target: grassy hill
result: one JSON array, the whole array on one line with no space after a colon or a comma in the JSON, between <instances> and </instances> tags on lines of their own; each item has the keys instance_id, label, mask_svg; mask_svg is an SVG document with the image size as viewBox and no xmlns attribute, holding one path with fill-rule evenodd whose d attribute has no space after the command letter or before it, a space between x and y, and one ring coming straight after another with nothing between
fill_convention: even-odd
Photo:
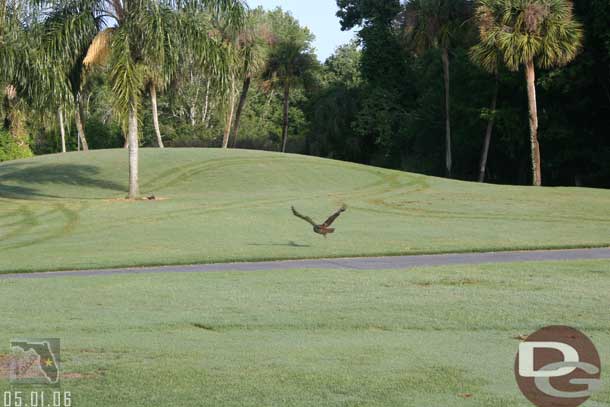
<instances>
[{"instance_id":1,"label":"grassy hill","mask_svg":"<svg viewBox=\"0 0 610 407\"><path fill-rule=\"evenodd\" d=\"M599 246L610 245L610 191L574 188L540 188L485 185L448 180L317 158L255 151L203 149L144 149L141 153L141 193L156 195L161 200L126 202L127 152L121 149L45 156L0 164L0 272L250 260L491 250ZM311 227L291 215L290 205L321 221L342 202L350 208L337 222L337 233L326 239L312 233Z\"/></svg>"}]
</instances>

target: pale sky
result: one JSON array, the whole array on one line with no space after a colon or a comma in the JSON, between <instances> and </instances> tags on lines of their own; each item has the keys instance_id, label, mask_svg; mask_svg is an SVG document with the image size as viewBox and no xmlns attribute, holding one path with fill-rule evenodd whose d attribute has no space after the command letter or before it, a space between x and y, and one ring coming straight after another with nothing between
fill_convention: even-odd
<instances>
[{"instance_id":1,"label":"pale sky","mask_svg":"<svg viewBox=\"0 0 610 407\"><path fill-rule=\"evenodd\" d=\"M338 9L335 0L247 0L248 5L252 8L260 6L270 10L279 6L283 9L290 12L303 26L307 26L313 33L316 37L314 44L318 58L323 62L327 58L334 53L336 47L344 44L350 41L354 36L353 32L342 32L339 20L335 15Z\"/></svg>"}]
</instances>

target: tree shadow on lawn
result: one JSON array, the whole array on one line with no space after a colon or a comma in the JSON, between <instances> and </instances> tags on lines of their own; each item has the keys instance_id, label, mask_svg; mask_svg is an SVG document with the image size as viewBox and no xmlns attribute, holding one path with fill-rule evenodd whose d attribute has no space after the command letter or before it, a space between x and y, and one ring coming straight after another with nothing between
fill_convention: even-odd
<instances>
[{"instance_id":1,"label":"tree shadow on lawn","mask_svg":"<svg viewBox=\"0 0 610 407\"><path fill-rule=\"evenodd\" d=\"M60 195L45 194L32 187L32 185L41 184L71 185L78 187L89 187L118 192L122 192L126 190L126 186L115 182L101 179L95 177L100 171L97 167L89 165L65 164L54 164L30 166L16 163L0 167L0 197L11 199L54 198L64 198ZM16 184L18 185L6 185L6 183Z\"/></svg>"},{"instance_id":2,"label":"tree shadow on lawn","mask_svg":"<svg viewBox=\"0 0 610 407\"><path fill-rule=\"evenodd\" d=\"M289 241L288 243L250 243L247 245L252 246L281 246L285 247L304 248L311 247L310 245L304 244L300 244L293 241Z\"/></svg>"}]
</instances>

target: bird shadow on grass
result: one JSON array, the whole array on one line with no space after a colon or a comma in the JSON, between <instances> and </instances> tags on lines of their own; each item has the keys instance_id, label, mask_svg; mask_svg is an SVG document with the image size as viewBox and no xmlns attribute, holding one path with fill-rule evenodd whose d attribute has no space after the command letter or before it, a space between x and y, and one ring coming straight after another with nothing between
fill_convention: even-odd
<instances>
[{"instance_id":1,"label":"bird shadow on grass","mask_svg":"<svg viewBox=\"0 0 610 407\"><path fill-rule=\"evenodd\" d=\"M310 245L304 244L300 244L293 241L290 241L286 243L250 243L247 245L252 246L281 246L285 247L304 248L311 247Z\"/></svg>"},{"instance_id":2,"label":"bird shadow on grass","mask_svg":"<svg viewBox=\"0 0 610 407\"><path fill-rule=\"evenodd\" d=\"M6 165L0 168L0 197L12 199L55 198L62 198L65 196L43 193L33 187L37 185L69 185L79 187L83 186L96 188L113 191L124 191L126 187L118 183L94 177L99 174L99 169L94 166L88 165L66 164L57 164L30 166L19 163ZM14 185L6 185L7 182Z\"/></svg>"},{"instance_id":3,"label":"bird shadow on grass","mask_svg":"<svg viewBox=\"0 0 610 407\"><path fill-rule=\"evenodd\" d=\"M589 270L590 273L597 274L606 274L610 275L610 271L604 270Z\"/></svg>"}]
</instances>

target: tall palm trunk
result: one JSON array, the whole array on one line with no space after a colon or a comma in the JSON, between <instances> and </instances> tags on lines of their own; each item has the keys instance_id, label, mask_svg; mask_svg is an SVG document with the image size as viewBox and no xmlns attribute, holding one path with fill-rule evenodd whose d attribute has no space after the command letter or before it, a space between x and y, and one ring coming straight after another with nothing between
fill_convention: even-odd
<instances>
[{"instance_id":1,"label":"tall palm trunk","mask_svg":"<svg viewBox=\"0 0 610 407\"><path fill-rule=\"evenodd\" d=\"M196 124L196 117L197 111L196 107L195 102L193 102L190 107L189 115L190 117L191 127L195 128ZM194 74L191 68L190 73L190 84L194 83ZM195 100L199 99L198 98L199 90L200 89L196 88Z\"/></svg>"},{"instance_id":2,"label":"tall palm trunk","mask_svg":"<svg viewBox=\"0 0 610 407\"><path fill-rule=\"evenodd\" d=\"M4 129L8 131L18 145L22 147L27 146L27 131L25 130L24 115L19 110L16 105L17 101L17 91L15 87L9 84L5 88L5 94L3 103L5 115L4 120Z\"/></svg>"},{"instance_id":3,"label":"tall palm trunk","mask_svg":"<svg viewBox=\"0 0 610 407\"><path fill-rule=\"evenodd\" d=\"M233 119L235 108L235 94L234 89L235 91L234 81L232 81L231 92L229 100L229 105L230 103L228 115L226 119L226 125L223 137L222 148L224 149L228 148L229 137L230 135Z\"/></svg>"},{"instance_id":4,"label":"tall palm trunk","mask_svg":"<svg viewBox=\"0 0 610 407\"><path fill-rule=\"evenodd\" d=\"M82 119L83 116L81 94L80 92L76 95L75 118L76 126L77 130L78 138L82 147L83 151L88 151L88 144L85 135L84 127Z\"/></svg>"},{"instance_id":5,"label":"tall palm trunk","mask_svg":"<svg viewBox=\"0 0 610 407\"><path fill-rule=\"evenodd\" d=\"M4 119L3 126L5 130L10 131L11 127L11 114L12 110L13 102L16 97L16 88L12 85L8 84L5 88L4 92L5 94L3 100L3 109L5 114Z\"/></svg>"},{"instance_id":6,"label":"tall palm trunk","mask_svg":"<svg viewBox=\"0 0 610 407\"><path fill-rule=\"evenodd\" d=\"M288 83L284 83L284 95L283 114L283 118L282 141L282 147L281 151L285 153L286 149L288 135L289 117L288 118L289 110L289 101L290 87Z\"/></svg>"},{"instance_id":7,"label":"tall palm trunk","mask_svg":"<svg viewBox=\"0 0 610 407\"><path fill-rule=\"evenodd\" d=\"M4 108L5 113L4 124L4 129L8 131L18 146L24 148L29 148L28 133L25 126L25 115L17 106L17 91L15 87L9 84L5 87Z\"/></svg>"},{"instance_id":8,"label":"tall palm trunk","mask_svg":"<svg viewBox=\"0 0 610 407\"><path fill-rule=\"evenodd\" d=\"M538 139L538 127L537 106L535 82L535 69L533 61L530 61L525 64L525 71L527 86L529 113L530 141L531 145L532 174L533 178L533 186L542 186L541 171L541 164L540 149Z\"/></svg>"},{"instance_id":9,"label":"tall palm trunk","mask_svg":"<svg viewBox=\"0 0 610 407\"><path fill-rule=\"evenodd\" d=\"M497 72L495 78L494 92L491 107L491 113L488 121L480 163L480 167L479 182L484 182L485 178L488 156L489 149L492 135L495 118L495 111L497 106L497 102L499 90L499 75Z\"/></svg>"},{"instance_id":10,"label":"tall palm trunk","mask_svg":"<svg viewBox=\"0 0 610 407\"><path fill-rule=\"evenodd\" d=\"M270 92L266 102L264 106L262 115L259 117L258 122L261 123L265 123L268 116L270 112L271 102L273 98L275 95L275 89L272 89Z\"/></svg>"},{"instance_id":11,"label":"tall palm trunk","mask_svg":"<svg viewBox=\"0 0 610 407\"><path fill-rule=\"evenodd\" d=\"M136 199L139 195L138 172L138 151L139 147L138 140L138 133L137 110L136 106L132 105L129 109L128 128L129 154L129 199Z\"/></svg>"},{"instance_id":12,"label":"tall palm trunk","mask_svg":"<svg viewBox=\"0 0 610 407\"><path fill-rule=\"evenodd\" d=\"M210 82L208 79L206 86L206 91L205 95L204 106L202 116L202 123L207 125L208 114L209 106L209 98Z\"/></svg>"},{"instance_id":13,"label":"tall palm trunk","mask_svg":"<svg viewBox=\"0 0 610 407\"><path fill-rule=\"evenodd\" d=\"M232 135L233 141L232 146L235 147L237 142L241 116L244 108L248 93L251 82L251 77L248 75L244 81L241 94L236 113L232 131Z\"/></svg>"},{"instance_id":14,"label":"tall palm trunk","mask_svg":"<svg viewBox=\"0 0 610 407\"><path fill-rule=\"evenodd\" d=\"M452 173L452 154L451 135L450 112L450 67L448 48L442 48L442 57L444 77L445 101L445 120L446 142L445 150L446 172L446 177L451 177Z\"/></svg>"},{"instance_id":15,"label":"tall palm trunk","mask_svg":"<svg viewBox=\"0 0 610 407\"><path fill-rule=\"evenodd\" d=\"M58 108L57 115L58 113L58 119L60 131L61 139L62 154L66 152L66 137L65 133L64 120L63 113L61 108Z\"/></svg>"},{"instance_id":16,"label":"tall palm trunk","mask_svg":"<svg viewBox=\"0 0 610 407\"><path fill-rule=\"evenodd\" d=\"M158 117L157 98L156 85L153 83L151 83L150 88L151 103L152 107L153 123L159 149L160 148L164 148L164 146L161 135L160 130Z\"/></svg>"}]
</instances>

